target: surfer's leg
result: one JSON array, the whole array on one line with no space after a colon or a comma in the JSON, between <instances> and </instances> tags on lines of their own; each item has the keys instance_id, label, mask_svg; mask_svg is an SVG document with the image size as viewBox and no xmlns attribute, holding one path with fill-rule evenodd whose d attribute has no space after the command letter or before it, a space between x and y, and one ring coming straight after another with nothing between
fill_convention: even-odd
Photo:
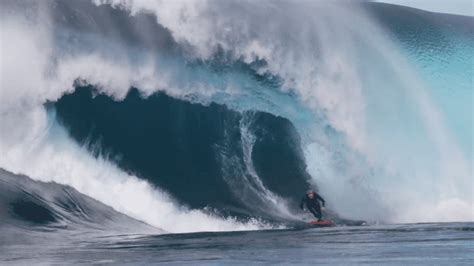
<instances>
[{"instance_id":1,"label":"surfer's leg","mask_svg":"<svg viewBox=\"0 0 474 266\"><path fill-rule=\"evenodd\" d=\"M310 208L310 210L314 216L318 219L318 221L322 219L322 214L320 206L315 206L312 208Z\"/></svg>"},{"instance_id":2,"label":"surfer's leg","mask_svg":"<svg viewBox=\"0 0 474 266\"><path fill-rule=\"evenodd\" d=\"M319 209L319 213L316 207L315 209L313 206L313 208L309 208L309 210L315 217L316 218L319 220L320 220L322 216L321 217L321 213Z\"/></svg>"}]
</instances>

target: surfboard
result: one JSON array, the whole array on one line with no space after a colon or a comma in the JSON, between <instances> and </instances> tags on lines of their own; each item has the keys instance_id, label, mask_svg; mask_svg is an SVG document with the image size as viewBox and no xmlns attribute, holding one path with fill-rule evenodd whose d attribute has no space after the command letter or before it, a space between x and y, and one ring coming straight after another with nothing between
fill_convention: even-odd
<instances>
[{"instance_id":1,"label":"surfboard","mask_svg":"<svg viewBox=\"0 0 474 266\"><path fill-rule=\"evenodd\" d=\"M309 224L320 227L327 227L334 226L334 223L332 221L328 220L324 220L318 221L314 220L307 223L309 223Z\"/></svg>"}]
</instances>

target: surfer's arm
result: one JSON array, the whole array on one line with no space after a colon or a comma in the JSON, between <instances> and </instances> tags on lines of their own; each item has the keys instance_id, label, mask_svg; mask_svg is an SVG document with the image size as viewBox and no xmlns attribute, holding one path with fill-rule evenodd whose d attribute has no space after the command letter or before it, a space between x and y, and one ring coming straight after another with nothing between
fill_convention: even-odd
<instances>
[{"instance_id":1,"label":"surfer's arm","mask_svg":"<svg viewBox=\"0 0 474 266\"><path fill-rule=\"evenodd\" d=\"M304 209L305 199L303 198L300 203L300 209L304 210L302 209Z\"/></svg>"},{"instance_id":2,"label":"surfer's arm","mask_svg":"<svg viewBox=\"0 0 474 266\"><path fill-rule=\"evenodd\" d=\"M321 201L323 208L325 205L325 201L321 196L317 195L317 199Z\"/></svg>"}]
</instances>

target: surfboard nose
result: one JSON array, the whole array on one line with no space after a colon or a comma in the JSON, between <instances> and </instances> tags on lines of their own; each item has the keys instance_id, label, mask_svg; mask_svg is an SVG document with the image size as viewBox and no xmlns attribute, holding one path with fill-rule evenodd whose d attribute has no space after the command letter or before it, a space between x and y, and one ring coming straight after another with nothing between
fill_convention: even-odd
<instances>
[{"instance_id":1,"label":"surfboard nose","mask_svg":"<svg viewBox=\"0 0 474 266\"><path fill-rule=\"evenodd\" d=\"M318 221L315 220L311 221L310 220L309 224L318 226L323 227L327 227L334 226L334 223L332 221L328 220L322 220Z\"/></svg>"}]
</instances>

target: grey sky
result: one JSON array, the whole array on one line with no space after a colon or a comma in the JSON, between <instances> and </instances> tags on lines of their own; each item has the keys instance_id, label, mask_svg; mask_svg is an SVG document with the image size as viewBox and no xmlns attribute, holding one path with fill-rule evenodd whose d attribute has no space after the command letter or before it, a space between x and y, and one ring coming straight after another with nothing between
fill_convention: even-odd
<instances>
[{"instance_id":1,"label":"grey sky","mask_svg":"<svg viewBox=\"0 0 474 266\"><path fill-rule=\"evenodd\" d=\"M473 5L474 0L377 0L377 2L383 2L396 4L408 6L426 10L436 12L456 14L474 16L474 3Z\"/></svg>"}]
</instances>

